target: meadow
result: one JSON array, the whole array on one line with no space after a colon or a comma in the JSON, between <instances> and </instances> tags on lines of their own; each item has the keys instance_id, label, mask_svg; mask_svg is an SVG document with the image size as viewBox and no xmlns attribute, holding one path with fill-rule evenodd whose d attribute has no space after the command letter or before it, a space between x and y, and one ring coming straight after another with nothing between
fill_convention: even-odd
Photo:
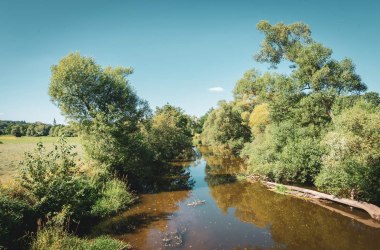
<instances>
[{"instance_id":1,"label":"meadow","mask_svg":"<svg viewBox=\"0 0 380 250\"><path fill-rule=\"evenodd\" d=\"M47 150L52 149L54 144L58 141L58 137L26 137L18 137L7 135L5 136L0 136L0 182L6 182L14 178L20 161L23 159L25 152L31 151L35 148L38 142L43 142ZM67 140L68 144L76 146L76 150L78 154L82 154L82 149L78 137L68 137Z\"/></svg>"}]
</instances>

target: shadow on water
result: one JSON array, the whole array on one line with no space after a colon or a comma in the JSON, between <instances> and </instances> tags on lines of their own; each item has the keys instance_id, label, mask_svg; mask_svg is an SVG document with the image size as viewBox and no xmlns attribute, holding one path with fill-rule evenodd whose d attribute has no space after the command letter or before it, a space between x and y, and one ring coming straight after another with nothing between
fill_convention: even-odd
<instances>
[{"instance_id":1,"label":"shadow on water","mask_svg":"<svg viewBox=\"0 0 380 250\"><path fill-rule=\"evenodd\" d=\"M101 224L97 229L101 229L97 233L107 234L111 234L115 236L133 233L137 232L143 228L147 228L151 224L155 222L168 219L170 217L171 213L162 212L153 214L146 212L133 214L119 218L115 221L116 220L110 220Z\"/></svg>"},{"instance_id":2,"label":"shadow on water","mask_svg":"<svg viewBox=\"0 0 380 250\"><path fill-rule=\"evenodd\" d=\"M148 235L155 231L155 235L152 239L159 241L162 233L167 231L169 222L175 217L175 212L181 207L177 204L189 197L189 190L178 191L162 192L150 194L143 194L137 204L127 211L109 219L104 220L92 229L92 235L95 236L107 234L124 241L132 243L135 246L145 249L144 246L149 245L147 241L152 237Z\"/></svg>"},{"instance_id":3,"label":"shadow on water","mask_svg":"<svg viewBox=\"0 0 380 250\"><path fill-rule=\"evenodd\" d=\"M166 177L156 181L154 192L143 194L137 204L127 211L109 219L104 220L93 228L93 235L107 234L118 239L131 243L136 249L163 249L168 247L165 240L173 241L175 236L181 244L176 245L176 249L326 249L379 249L380 243L380 229L372 228L325 208L303 200L275 193L256 183L250 183L243 181L237 181L235 174L244 171L244 165L240 159L232 157L214 155L206 151L202 151L202 158L192 163L182 163L169 168ZM198 206L187 205L195 200L202 200L206 202ZM367 216L358 212L357 216Z\"/></svg>"}]
</instances>

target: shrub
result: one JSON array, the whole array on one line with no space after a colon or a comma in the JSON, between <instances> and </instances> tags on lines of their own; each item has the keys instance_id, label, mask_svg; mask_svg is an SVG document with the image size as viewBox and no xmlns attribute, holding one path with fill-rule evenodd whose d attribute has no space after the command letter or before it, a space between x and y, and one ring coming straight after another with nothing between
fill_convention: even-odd
<instances>
[{"instance_id":1,"label":"shrub","mask_svg":"<svg viewBox=\"0 0 380 250\"><path fill-rule=\"evenodd\" d=\"M34 216L33 211L31 207L28 202L17 197L15 193L11 193L10 190L0 187L0 250L1 246L6 247L17 248L20 244L19 240L25 233L29 229L33 226Z\"/></svg>"},{"instance_id":2,"label":"shrub","mask_svg":"<svg viewBox=\"0 0 380 250\"><path fill-rule=\"evenodd\" d=\"M277 193L284 194L288 191L288 188L286 186L282 185L277 185L275 188L275 190Z\"/></svg>"},{"instance_id":3,"label":"shrub","mask_svg":"<svg viewBox=\"0 0 380 250\"><path fill-rule=\"evenodd\" d=\"M46 227L38 232L36 238L32 244L31 247L32 250L57 250L55 249L66 250L72 249L81 250L119 250L130 249L129 245L120 241L111 238L107 236L101 236L92 240L88 239L82 239L74 236L66 232L58 227L53 227L49 226L51 227Z\"/></svg>"},{"instance_id":4,"label":"shrub","mask_svg":"<svg viewBox=\"0 0 380 250\"><path fill-rule=\"evenodd\" d=\"M76 153L71 152L74 146L67 145L62 136L53 151L47 152L42 143L38 143L34 152L26 153L24 161L21 162L20 177L20 185L26 189L26 193L34 200L33 207L41 218L43 218L50 214L56 213L60 211L65 207L69 207L72 219L74 220L90 214L91 208L98 197L97 191L91 180L88 176L81 172L79 163L77 165Z\"/></svg>"},{"instance_id":5,"label":"shrub","mask_svg":"<svg viewBox=\"0 0 380 250\"><path fill-rule=\"evenodd\" d=\"M101 196L96 202L92 209L92 214L96 216L103 217L117 212L125 208L132 203L135 199L134 195L129 191L126 183L120 180L112 179L111 181L107 181L104 185L101 192Z\"/></svg>"}]
</instances>

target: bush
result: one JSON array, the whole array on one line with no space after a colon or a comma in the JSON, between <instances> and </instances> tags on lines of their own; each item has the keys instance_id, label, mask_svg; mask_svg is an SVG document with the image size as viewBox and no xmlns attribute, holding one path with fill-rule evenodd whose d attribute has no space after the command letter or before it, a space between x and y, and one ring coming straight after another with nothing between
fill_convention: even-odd
<instances>
[{"instance_id":1,"label":"bush","mask_svg":"<svg viewBox=\"0 0 380 250\"><path fill-rule=\"evenodd\" d=\"M282 185L277 185L275 188L275 190L277 193L284 194L288 191L288 188L286 186Z\"/></svg>"},{"instance_id":2,"label":"bush","mask_svg":"<svg viewBox=\"0 0 380 250\"><path fill-rule=\"evenodd\" d=\"M100 217L104 217L117 212L121 210L126 208L128 205L132 204L135 199L134 195L129 191L126 183L120 180L112 179L111 181L107 181L104 185L101 192L101 196L96 202L92 209L92 214Z\"/></svg>"},{"instance_id":3,"label":"bush","mask_svg":"<svg viewBox=\"0 0 380 250\"><path fill-rule=\"evenodd\" d=\"M65 207L69 207L72 220L79 219L84 216L90 215L91 208L95 203L98 197L98 192L91 180L86 174L82 173L79 164L77 164L76 153L72 153L73 146L67 145L65 140L61 137L58 144L53 151L47 152L42 143L37 143L37 149L33 152L26 153L24 161L21 162L20 177L20 185L26 189L26 193L34 200L33 207L41 218L43 218L50 214L58 213Z\"/></svg>"},{"instance_id":4,"label":"bush","mask_svg":"<svg viewBox=\"0 0 380 250\"><path fill-rule=\"evenodd\" d=\"M291 182L312 184L321 167L321 156L323 152L319 144L320 139L313 136L314 127L312 126L302 128L287 120L280 124L267 125L265 131L258 134L253 142L246 144L242 152L242 156L247 158L248 168L248 173L263 175L275 181L289 183Z\"/></svg>"},{"instance_id":5,"label":"bush","mask_svg":"<svg viewBox=\"0 0 380 250\"><path fill-rule=\"evenodd\" d=\"M37 236L31 246L31 250L54 250L58 249L63 250L73 250L71 249L80 250L119 250L130 249L129 245L117 240L111 238L107 236L102 236L91 240L89 239L82 239L74 236L66 232L58 227L51 227L51 226L43 229L37 233Z\"/></svg>"},{"instance_id":6,"label":"bush","mask_svg":"<svg viewBox=\"0 0 380 250\"><path fill-rule=\"evenodd\" d=\"M31 207L28 202L14 195L18 195L9 191L11 190L0 187L0 250L1 246L6 247L17 248L20 244L19 239L24 236L27 230L33 228L34 216L33 211Z\"/></svg>"}]
</instances>

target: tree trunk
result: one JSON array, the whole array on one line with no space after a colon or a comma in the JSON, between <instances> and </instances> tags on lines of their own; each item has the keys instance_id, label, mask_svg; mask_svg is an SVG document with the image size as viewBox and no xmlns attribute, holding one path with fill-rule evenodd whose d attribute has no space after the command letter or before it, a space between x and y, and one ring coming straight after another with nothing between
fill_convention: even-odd
<instances>
[{"instance_id":1,"label":"tree trunk","mask_svg":"<svg viewBox=\"0 0 380 250\"><path fill-rule=\"evenodd\" d=\"M284 185L272 182L262 181L262 183L271 188L278 186L283 186L287 188L287 192L296 195L310 198L327 200L353 207L364 210L375 220L380 222L380 207L369 203L343 198L339 198L335 196L323 193L308 189L298 187L294 186Z\"/></svg>"}]
</instances>

